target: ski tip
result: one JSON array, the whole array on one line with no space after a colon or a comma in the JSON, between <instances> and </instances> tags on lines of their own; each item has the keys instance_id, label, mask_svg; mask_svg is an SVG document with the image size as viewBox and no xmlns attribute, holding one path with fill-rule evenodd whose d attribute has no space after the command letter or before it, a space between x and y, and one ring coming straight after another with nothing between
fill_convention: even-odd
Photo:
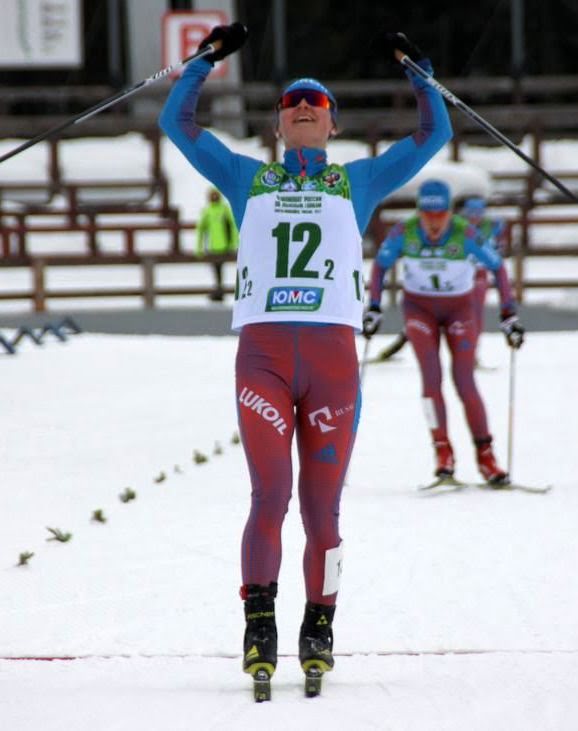
<instances>
[{"instance_id":1,"label":"ski tip","mask_svg":"<svg viewBox=\"0 0 578 731\"><path fill-rule=\"evenodd\" d=\"M549 492L553 489L553 485L546 485L542 486L536 485L525 485L517 483L512 483L511 488L515 490L520 490L526 492L538 494L545 494Z\"/></svg>"},{"instance_id":2,"label":"ski tip","mask_svg":"<svg viewBox=\"0 0 578 731\"><path fill-rule=\"evenodd\" d=\"M439 477L438 477L428 484L422 484L417 486L418 491L434 494L437 492L454 491L467 487L467 484L457 479L452 475L444 475Z\"/></svg>"},{"instance_id":3,"label":"ski tip","mask_svg":"<svg viewBox=\"0 0 578 731\"><path fill-rule=\"evenodd\" d=\"M480 483L476 486L487 490L492 490L497 492L501 491L505 492L510 491L518 491L536 494L546 494L553 489L553 485L532 485L509 481L505 483Z\"/></svg>"}]
</instances>

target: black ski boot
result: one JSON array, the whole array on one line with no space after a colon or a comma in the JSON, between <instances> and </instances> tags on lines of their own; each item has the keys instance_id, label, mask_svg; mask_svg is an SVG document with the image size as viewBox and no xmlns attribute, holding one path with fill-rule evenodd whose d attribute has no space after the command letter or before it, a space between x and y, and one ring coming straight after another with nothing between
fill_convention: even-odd
<instances>
[{"instance_id":1,"label":"black ski boot","mask_svg":"<svg viewBox=\"0 0 578 731\"><path fill-rule=\"evenodd\" d=\"M299 659L306 676L305 693L306 697L313 697L321 693L321 681L323 673L332 670L334 664L332 623L336 607L306 602L304 621L301 626L299 638Z\"/></svg>"},{"instance_id":2,"label":"black ski boot","mask_svg":"<svg viewBox=\"0 0 578 731\"><path fill-rule=\"evenodd\" d=\"M253 676L255 699L258 703L271 698L270 679L275 670L277 662L277 632L275 620L275 609L274 602L277 592L277 583L271 582L268 586L254 585L245 585L242 590L242 595L245 600L245 610L246 627L244 637L243 671Z\"/></svg>"}]
</instances>

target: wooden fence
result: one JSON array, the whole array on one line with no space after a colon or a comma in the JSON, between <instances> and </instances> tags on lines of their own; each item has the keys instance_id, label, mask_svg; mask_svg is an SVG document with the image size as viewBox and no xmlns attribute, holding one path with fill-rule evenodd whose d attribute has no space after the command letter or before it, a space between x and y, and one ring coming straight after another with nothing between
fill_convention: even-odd
<instances>
[{"instance_id":1,"label":"wooden fence","mask_svg":"<svg viewBox=\"0 0 578 731\"><path fill-rule=\"evenodd\" d=\"M122 181L66 180L61 170L58 141L49 142L49 177L45 183L21 182L0 182L0 267L28 268L32 273L32 285L27 289L0 291L0 301L31 301L36 312L45 311L48 300L117 297L140 297L146 307L154 307L159 296L189 296L210 294L213 290L211 283L196 286L162 287L157 284L157 266L166 263L198 264L219 260L214 257L199 258L184 246L184 237L195 230L196 222L180 221L179 210L170 205L168 184L161 170L159 136L152 132L148 138L151 145L150 167L144 179ZM578 278L566 277L538 280L525 276L528 257L545 257L578 256L578 238L561 247L555 241L536 243L536 232L542 226L573 227L578 231L578 215L565 215L562 208L568 201L556 190L545 187L539 175L530 170L526 173L498 173L493 176L496 184L489 202L493 209L506 208L509 231L509 253L513 258L513 281L518 300L522 300L528 288L578 288ZM141 283L135 286L56 289L47 286L47 272L51 267L96 266L117 266L129 264L136 265L141 269ZM373 245L372 255L392 224L415 209L415 200L390 199L375 212L366 235ZM38 241L55 236L74 236L82 241L73 254L33 251ZM159 246L153 252L144 250L140 243L142 236L159 233ZM578 185L578 172L550 171L575 190ZM399 283L395 269L387 286L391 302L395 301ZM111 234L121 239L120 251L112 255L105 241ZM535 136L533 157L540 160L540 138ZM16 206L2 205L15 197L21 202ZM54 207L51 202L59 195L59 207ZM232 261L234 257L224 257L222 261ZM224 290L230 294L234 289L230 286Z\"/></svg>"},{"instance_id":2,"label":"wooden fence","mask_svg":"<svg viewBox=\"0 0 578 731\"><path fill-rule=\"evenodd\" d=\"M178 253L140 254L134 253L129 255L92 255L31 257L27 262L15 257L2 262L5 267L30 269L32 273L31 286L21 290L0 291L0 302L15 301L30 301L36 312L44 312L50 300L94 298L140 298L144 307L154 308L158 297L211 295L215 287L208 281L200 285L172 286L162 286L157 283L157 268L164 264L184 264L205 265L212 262L235 262L235 255L199 257L191 254ZM52 267L128 266L138 266L140 270L140 283L130 286L111 286L107 283L85 287L52 288L47 285L47 274ZM537 256L558 257L578 254L578 246L570 249L563 247L541 247L525 252L518 246L513 245L513 285L518 301L523 302L525 292L530 289L578 288L578 278L566 277L531 279L526 276L526 265L528 258ZM397 293L400 287L397 268L393 268L385 285L391 305L395 304ZM521 221L511 221L512 233L521 225ZM234 286L226 286L222 289L227 295L234 292ZM578 218L570 222L578 227Z\"/></svg>"}]
</instances>

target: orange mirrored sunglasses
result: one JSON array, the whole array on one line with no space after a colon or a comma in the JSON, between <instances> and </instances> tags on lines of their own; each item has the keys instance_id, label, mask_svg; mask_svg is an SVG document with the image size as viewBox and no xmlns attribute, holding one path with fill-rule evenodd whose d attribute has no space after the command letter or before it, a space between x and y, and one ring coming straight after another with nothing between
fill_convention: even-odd
<instances>
[{"instance_id":1,"label":"orange mirrored sunglasses","mask_svg":"<svg viewBox=\"0 0 578 731\"><path fill-rule=\"evenodd\" d=\"M327 94L320 91L308 89L297 89L283 94L277 104L277 110L292 108L298 106L303 98L311 106L330 110L334 108L334 104Z\"/></svg>"}]
</instances>

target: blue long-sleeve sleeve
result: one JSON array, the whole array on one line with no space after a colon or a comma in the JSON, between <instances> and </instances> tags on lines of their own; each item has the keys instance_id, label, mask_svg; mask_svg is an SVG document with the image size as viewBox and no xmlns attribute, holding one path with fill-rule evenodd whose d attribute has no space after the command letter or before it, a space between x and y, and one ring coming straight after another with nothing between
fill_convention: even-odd
<instances>
[{"instance_id":1,"label":"blue long-sleeve sleeve","mask_svg":"<svg viewBox=\"0 0 578 731\"><path fill-rule=\"evenodd\" d=\"M192 165L196 169L226 196L231 206L237 227L241 226L249 191L256 172L265 162L232 151L210 132L200 127L196 120L196 110L201 87L212 68L211 64L202 59L187 66L181 78L175 83L159 117L159 125Z\"/></svg>"},{"instance_id":2,"label":"blue long-sleeve sleeve","mask_svg":"<svg viewBox=\"0 0 578 731\"><path fill-rule=\"evenodd\" d=\"M470 231L470 236L465 237L465 253L473 257L477 260L487 269L491 271L495 271L502 265L502 258L498 251L493 247L491 242L485 241L478 243L477 236Z\"/></svg>"},{"instance_id":3,"label":"blue long-sleeve sleeve","mask_svg":"<svg viewBox=\"0 0 578 731\"><path fill-rule=\"evenodd\" d=\"M352 184L352 198L358 224L360 231L364 231L376 206L386 197L413 177L453 136L453 132L448 112L441 94L419 77L408 70L407 75L413 85L417 99L419 121L418 130L411 135L398 141L377 157L358 160L345 165ZM422 60L419 65L431 74L432 70L429 60Z\"/></svg>"},{"instance_id":4,"label":"blue long-sleeve sleeve","mask_svg":"<svg viewBox=\"0 0 578 731\"><path fill-rule=\"evenodd\" d=\"M495 284L499 294L501 309L503 315L515 313L517 308L515 300L507 273L504 266L502 257L499 252L495 249L491 242L486 240L482 243L478 243L479 240L473 231L465 239L465 253L472 256L486 268L492 272Z\"/></svg>"},{"instance_id":5,"label":"blue long-sleeve sleeve","mask_svg":"<svg viewBox=\"0 0 578 731\"><path fill-rule=\"evenodd\" d=\"M377 255L373 263L371 272L369 293L371 306L379 306L381 301L383 282L385 275L388 270L402 254L404 241L404 229L402 225L398 223L392 229L381 245Z\"/></svg>"}]
</instances>

